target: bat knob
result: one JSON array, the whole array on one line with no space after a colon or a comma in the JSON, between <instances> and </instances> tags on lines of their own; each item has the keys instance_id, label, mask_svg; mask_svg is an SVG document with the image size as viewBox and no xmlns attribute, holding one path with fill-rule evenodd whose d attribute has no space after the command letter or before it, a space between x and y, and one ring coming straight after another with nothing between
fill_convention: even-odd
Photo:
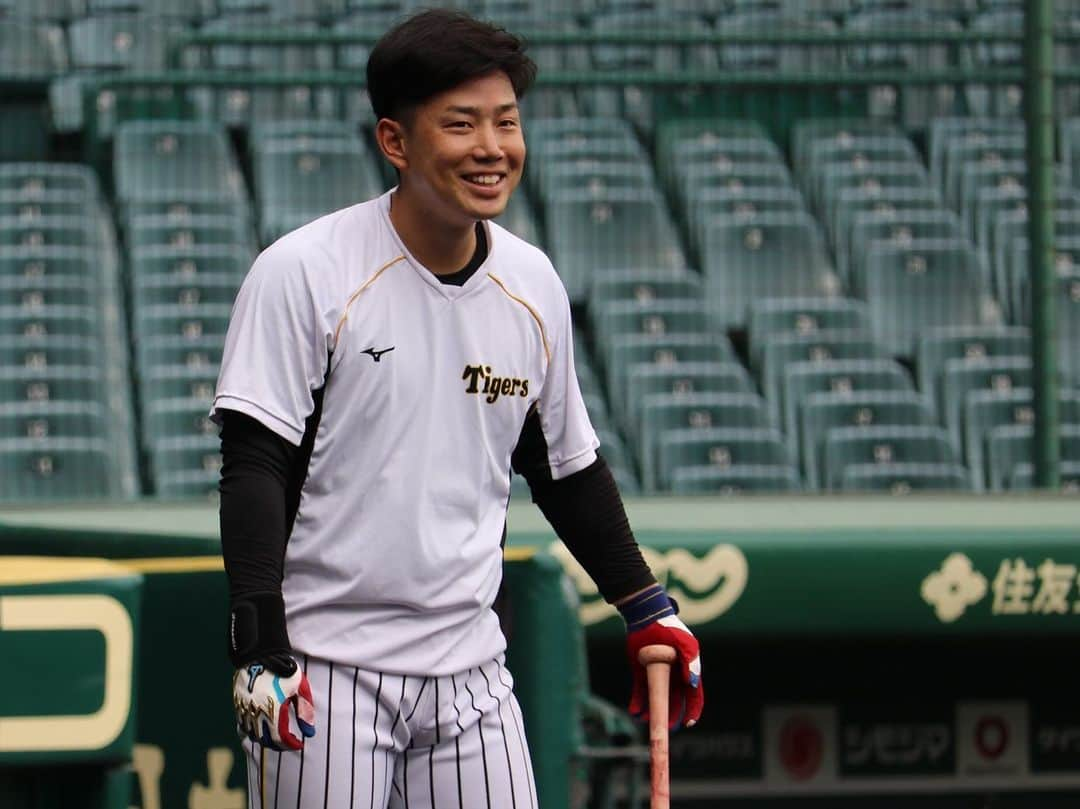
<instances>
[{"instance_id":1,"label":"bat knob","mask_svg":"<svg viewBox=\"0 0 1080 809\"><path fill-rule=\"evenodd\" d=\"M674 647L660 644L651 644L641 648L638 653L638 662L645 666L658 663L673 664L677 658L677 653Z\"/></svg>"}]
</instances>

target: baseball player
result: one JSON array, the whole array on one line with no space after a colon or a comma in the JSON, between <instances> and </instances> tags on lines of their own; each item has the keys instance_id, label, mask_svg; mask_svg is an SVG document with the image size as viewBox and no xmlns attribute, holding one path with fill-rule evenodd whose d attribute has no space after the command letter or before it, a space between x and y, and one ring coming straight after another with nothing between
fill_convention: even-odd
<instances>
[{"instance_id":1,"label":"baseball player","mask_svg":"<svg viewBox=\"0 0 1080 809\"><path fill-rule=\"evenodd\" d=\"M610 471L601 456L576 380L568 296L546 255L493 223L521 178L525 149L517 103L534 78L535 68L516 36L458 13L432 10L406 20L376 43L366 69L379 149L400 177L397 187L375 199L329 214L283 237L259 255L240 291L232 314L212 415L222 426L221 534L230 592L229 651L235 667L234 706L246 739L251 807L447 807L536 809L537 799L520 712L504 662L505 641L492 605L499 588L511 469L523 475L554 529L626 618L635 687L631 710L644 712L644 677L635 652L644 644L665 643L680 653L670 707L676 723L696 723L703 705L698 644L641 558Z\"/></svg>"}]
</instances>

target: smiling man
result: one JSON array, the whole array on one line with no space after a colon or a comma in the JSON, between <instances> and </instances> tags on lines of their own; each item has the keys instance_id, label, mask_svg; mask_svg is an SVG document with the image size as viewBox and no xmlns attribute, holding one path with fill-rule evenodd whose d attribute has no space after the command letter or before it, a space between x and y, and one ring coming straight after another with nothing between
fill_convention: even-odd
<instances>
[{"instance_id":1,"label":"smiling man","mask_svg":"<svg viewBox=\"0 0 1080 809\"><path fill-rule=\"evenodd\" d=\"M693 725L703 709L698 645L642 559L584 406L574 368L570 308L565 290L546 255L490 221L502 213L522 174L526 151L517 103L536 73L519 39L502 30L450 11L429 11L410 18L385 35L373 49L366 69L379 149L400 177L398 186L380 197L327 215L283 237L260 255L237 296L212 413L222 426L221 535L230 591L229 655L236 666L234 703L247 748L251 807L537 807L535 788L519 710L504 662L505 640L492 607L499 589L511 468L525 477L539 507L603 592L625 614L634 681L633 712L644 711L644 673L636 661L641 645L666 643L680 654L671 699L674 721Z\"/></svg>"}]
</instances>

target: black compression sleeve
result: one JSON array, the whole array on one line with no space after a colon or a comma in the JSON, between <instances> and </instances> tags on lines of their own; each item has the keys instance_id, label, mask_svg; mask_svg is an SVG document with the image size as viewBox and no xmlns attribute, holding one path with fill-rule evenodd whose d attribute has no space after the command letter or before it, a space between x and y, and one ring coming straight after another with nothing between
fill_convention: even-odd
<instances>
[{"instance_id":1,"label":"black compression sleeve","mask_svg":"<svg viewBox=\"0 0 1080 809\"><path fill-rule=\"evenodd\" d=\"M561 480L527 478L535 502L572 554L594 581L605 600L612 603L657 582L645 562L631 530L617 486L609 468L603 458L599 456L593 464Z\"/></svg>"},{"instance_id":2,"label":"black compression sleeve","mask_svg":"<svg viewBox=\"0 0 1080 809\"><path fill-rule=\"evenodd\" d=\"M254 419L235 411L223 411L222 448L222 473L220 487L220 524L222 549L229 585L230 597L235 600L265 593L280 594L283 562L287 536L286 511L286 485L297 448Z\"/></svg>"}]
</instances>

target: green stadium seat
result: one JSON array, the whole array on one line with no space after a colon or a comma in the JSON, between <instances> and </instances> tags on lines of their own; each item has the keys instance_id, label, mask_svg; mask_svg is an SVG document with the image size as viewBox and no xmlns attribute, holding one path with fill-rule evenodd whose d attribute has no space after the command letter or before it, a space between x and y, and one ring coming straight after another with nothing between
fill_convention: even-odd
<instances>
[{"instance_id":1,"label":"green stadium seat","mask_svg":"<svg viewBox=\"0 0 1080 809\"><path fill-rule=\"evenodd\" d=\"M909 464L955 464L957 460L955 451L946 431L938 426L862 426L856 427L836 427L829 429L825 437L823 450L824 488L833 492L842 490L846 469L851 466Z\"/></svg>"},{"instance_id":2,"label":"green stadium seat","mask_svg":"<svg viewBox=\"0 0 1080 809\"><path fill-rule=\"evenodd\" d=\"M148 402L144 407L143 435L147 446L153 446L161 439L179 437L208 436L218 437L219 427L209 419L210 402L203 398L187 397L183 398L159 399Z\"/></svg>"},{"instance_id":3,"label":"green stadium seat","mask_svg":"<svg viewBox=\"0 0 1080 809\"><path fill-rule=\"evenodd\" d=\"M969 137L987 138L999 135L1024 135L1024 120L1019 117L1010 118L1002 117L956 117L944 116L936 118L929 122L927 139L931 174L937 187L944 187L946 146L954 139L964 140Z\"/></svg>"},{"instance_id":4,"label":"green stadium seat","mask_svg":"<svg viewBox=\"0 0 1080 809\"><path fill-rule=\"evenodd\" d=\"M1034 429L1032 425L1018 424L1008 424L991 428L985 438L986 472L990 490L995 492L1004 491L1013 479L1019 479L1022 485L1026 485L1024 471L1016 468L1024 464L1032 464L1034 460ZM1075 463L1080 462L1080 424L1062 424L1060 430L1059 454L1062 462Z\"/></svg>"},{"instance_id":5,"label":"green stadium seat","mask_svg":"<svg viewBox=\"0 0 1080 809\"><path fill-rule=\"evenodd\" d=\"M835 393L831 392L811 393L804 397L800 411L799 437L802 469L809 490L817 490L823 486L825 475L823 463L824 441L830 429L841 427L932 426L936 423L931 407L923 396L912 391L869 391L849 393Z\"/></svg>"},{"instance_id":6,"label":"green stadium seat","mask_svg":"<svg viewBox=\"0 0 1080 809\"><path fill-rule=\"evenodd\" d=\"M987 390L973 390L968 393L965 400L963 427L963 442L965 462L971 471L973 484L976 490L981 491L986 488L984 449L986 437L991 429L1005 425L1033 425L1035 420L1032 390L1028 388L1015 388L1003 391ZM1080 424L1080 395L1074 391L1061 391L1059 395L1059 423L1064 424Z\"/></svg>"},{"instance_id":7,"label":"green stadium seat","mask_svg":"<svg viewBox=\"0 0 1080 809\"><path fill-rule=\"evenodd\" d=\"M632 469L634 464L625 443L616 431L609 429L597 429L596 433L600 444L598 451L612 467L619 467Z\"/></svg>"},{"instance_id":8,"label":"green stadium seat","mask_svg":"<svg viewBox=\"0 0 1080 809\"><path fill-rule=\"evenodd\" d=\"M253 239L248 221L239 216L193 216L181 221L167 215L160 216L133 216L128 223L127 245L132 249L144 247L161 246L180 248L200 246L235 245L244 247L250 250Z\"/></svg>"},{"instance_id":9,"label":"green stadium seat","mask_svg":"<svg viewBox=\"0 0 1080 809\"><path fill-rule=\"evenodd\" d=\"M1031 323L1031 279L1029 269L1029 245L1026 237L1013 239L1011 255L1004 273L1011 319L1018 324L1027 325ZM1053 269L1059 288L1059 315L1066 324L1074 317L1071 313L1071 299L1075 292L1072 287L1080 268L1080 234L1073 236L1055 238L1052 250ZM1067 335L1059 330L1058 335L1068 353L1072 353Z\"/></svg>"},{"instance_id":10,"label":"green stadium seat","mask_svg":"<svg viewBox=\"0 0 1080 809\"><path fill-rule=\"evenodd\" d=\"M124 206L125 219L123 223L125 227L130 227L130 223L141 217L153 217L180 224L207 217L222 218L239 218L249 223L253 218L253 214L247 202L231 198L214 199L210 197L199 199L180 193L175 199L161 198L150 200L133 201Z\"/></svg>"},{"instance_id":11,"label":"green stadium seat","mask_svg":"<svg viewBox=\"0 0 1080 809\"><path fill-rule=\"evenodd\" d=\"M713 217L709 222L703 247L703 270L706 283L706 299L711 311L723 327L742 326L748 322L750 305L765 298L835 297L839 291L839 283L828 257L821 232L809 214L778 214L758 214L749 219Z\"/></svg>"},{"instance_id":12,"label":"green stadium seat","mask_svg":"<svg viewBox=\"0 0 1080 809\"><path fill-rule=\"evenodd\" d=\"M117 126L113 154L116 194L121 202L156 200L163 197L172 200L182 193L196 199L242 199L245 193L242 177L232 154L223 129L213 124L200 122L155 120L126 122Z\"/></svg>"},{"instance_id":13,"label":"green stadium seat","mask_svg":"<svg viewBox=\"0 0 1080 809\"><path fill-rule=\"evenodd\" d=\"M540 177L537 188L540 199L549 199L561 189L566 188L587 189L594 197L601 197L610 190L626 189L643 190L655 189L656 181L651 168L648 164L613 163L586 159L546 166Z\"/></svg>"},{"instance_id":14,"label":"green stadium seat","mask_svg":"<svg viewBox=\"0 0 1080 809\"><path fill-rule=\"evenodd\" d=\"M765 465L788 466L792 463L788 450L779 431L774 428L752 428L736 429L720 427L700 429L678 429L666 431L661 435L657 449L657 489L669 490L677 469L684 467L701 467L712 466L723 468L746 465Z\"/></svg>"},{"instance_id":15,"label":"green stadium seat","mask_svg":"<svg viewBox=\"0 0 1080 809\"><path fill-rule=\"evenodd\" d=\"M762 137L699 137L677 141L671 145L670 152L659 157L659 169L667 190L674 196L679 190L678 181L707 166L722 168L731 168L738 165L783 165L783 157L778 148L772 141Z\"/></svg>"},{"instance_id":16,"label":"green stadium seat","mask_svg":"<svg viewBox=\"0 0 1080 809\"><path fill-rule=\"evenodd\" d=\"M837 332L847 330L866 331L870 323L862 302L841 298L765 298L751 304L748 331L750 348L751 366L756 372L761 370L766 339L777 334L792 334L809 336L824 332Z\"/></svg>"},{"instance_id":17,"label":"green stadium seat","mask_svg":"<svg viewBox=\"0 0 1080 809\"><path fill-rule=\"evenodd\" d=\"M100 361L100 351L94 343L80 336L55 337L49 336L27 336L20 334L6 336L0 335L0 365L21 366L32 368L43 368L49 366L77 366L88 367Z\"/></svg>"},{"instance_id":18,"label":"green stadium seat","mask_svg":"<svg viewBox=\"0 0 1080 809\"><path fill-rule=\"evenodd\" d=\"M939 389L939 411L942 421L953 437L954 444L959 447L962 428L961 420L970 392L984 390L1004 392L1020 388L1030 388L1032 380L1032 363L1029 357L1000 356L971 359L946 359Z\"/></svg>"},{"instance_id":19,"label":"green stadium seat","mask_svg":"<svg viewBox=\"0 0 1080 809\"><path fill-rule=\"evenodd\" d=\"M794 362L825 362L839 360L871 360L884 358L884 353L867 332L849 329L840 329L801 334L797 331L772 334L763 339L757 370L764 395L777 416L782 412L782 385L785 367Z\"/></svg>"},{"instance_id":20,"label":"green stadium seat","mask_svg":"<svg viewBox=\"0 0 1080 809\"><path fill-rule=\"evenodd\" d=\"M263 244L268 244L298 226L326 214L354 204L359 200L374 197L383 191L383 183L367 153L348 147L320 146L310 151L299 152L277 144L269 144L256 157L255 184Z\"/></svg>"},{"instance_id":21,"label":"green stadium seat","mask_svg":"<svg viewBox=\"0 0 1080 809\"><path fill-rule=\"evenodd\" d=\"M840 490L845 492L858 491L888 492L895 495L903 495L915 491L965 491L970 488L966 469L958 464L912 463L890 464L853 464L845 467L840 483Z\"/></svg>"},{"instance_id":22,"label":"green stadium seat","mask_svg":"<svg viewBox=\"0 0 1080 809\"><path fill-rule=\"evenodd\" d=\"M234 275L239 283L250 269L254 256L251 250L237 246L218 245L183 247L159 246L136 248L130 252L129 263L132 278L155 276L174 276L194 279L205 274L215 276L221 274Z\"/></svg>"},{"instance_id":23,"label":"green stadium seat","mask_svg":"<svg viewBox=\"0 0 1080 809\"><path fill-rule=\"evenodd\" d=\"M883 359L851 359L837 360L789 362L783 369L782 394L780 411L783 417L782 426L792 448L798 447L798 428L800 423L802 406L810 394L827 392L837 394L860 395L872 391L910 391L914 388L905 369L893 360Z\"/></svg>"},{"instance_id":24,"label":"green stadium seat","mask_svg":"<svg viewBox=\"0 0 1080 809\"><path fill-rule=\"evenodd\" d=\"M0 19L0 75L11 78L30 79L46 79L63 73L68 67L67 52L65 48L63 30L57 26L38 24L26 20Z\"/></svg>"},{"instance_id":25,"label":"green stadium seat","mask_svg":"<svg viewBox=\"0 0 1080 809\"><path fill-rule=\"evenodd\" d=\"M164 476L182 472L197 471L209 473L216 472L220 473L221 461L219 436L215 435L179 436L159 438L150 445L149 451L152 476L155 481Z\"/></svg>"},{"instance_id":26,"label":"green stadium seat","mask_svg":"<svg viewBox=\"0 0 1080 809\"><path fill-rule=\"evenodd\" d=\"M52 501L112 498L122 495L122 487L108 440L100 438L1 438L0 443L0 499L24 501Z\"/></svg>"},{"instance_id":27,"label":"green stadium seat","mask_svg":"<svg viewBox=\"0 0 1080 809\"><path fill-rule=\"evenodd\" d=\"M561 117L543 117L531 120L524 133L530 149L545 150L548 144L566 144L567 146L555 148L560 149L596 142L602 143L601 152L607 153L613 150L612 143L622 144L614 146L614 151L631 155L638 154L640 147L632 126L622 118L610 116L565 116Z\"/></svg>"},{"instance_id":28,"label":"green stadium seat","mask_svg":"<svg viewBox=\"0 0 1080 809\"><path fill-rule=\"evenodd\" d=\"M992 163L966 163L960 168L959 207L962 223L967 233L975 233L976 215L975 205L980 193L987 189L1022 189L1027 185L1026 164L1022 161L1011 160Z\"/></svg>"},{"instance_id":29,"label":"green stadium seat","mask_svg":"<svg viewBox=\"0 0 1080 809\"><path fill-rule=\"evenodd\" d=\"M166 366L181 366L207 373L216 372L221 362L223 350L223 341L219 335L192 339L170 336L150 338L140 341L137 347L138 371L148 370Z\"/></svg>"},{"instance_id":30,"label":"green stadium seat","mask_svg":"<svg viewBox=\"0 0 1080 809\"><path fill-rule=\"evenodd\" d=\"M954 208L959 208L960 204L961 181L966 165L985 165L989 166L1025 160L1025 136L1008 134L995 136L973 135L949 140L945 145L943 160L944 180L943 189L947 203Z\"/></svg>"},{"instance_id":31,"label":"green stadium seat","mask_svg":"<svg viewBox=\"0 0 1080 809\"><path fill-rule=\"evenodd\" d=\"M201 303L196 305L174 304L148 305L140 308L135 312L134 335L137 341L150 337L171 336L193 338L215 335L220 335L223 339L226 332L231 312L231 304L209 303Z\"/></svg>"},{"instance_id":32,"label":"green stadium seat","mask_svg":"<svg viewBox=\"0 0 1080 809\"><path fill-rule=\"evenodd\" d=\"M51 193L67 193L76 195L85 201L100 196L100 187L93 170L86 166L76 164L56 163L14 162L16 163L0 163L0 192L18 194L21 199L30 200L46 199Z\"/></svg>"},{"instance_id":33,"label":"green stadium seat","mask_svg":"<svg viewBox=\"0 0 1080 809\"><path fill-rule=\"evenodd\" d=\"M143 362L139 375L139 383L144 407L150 401L175 398L202 398L209 404L213 398L218 375L218 365L185 364L167 365L147 365Z\"/></svg>"},{"instance_id":34,"label":"green stadium seat","mask_svg":"<svg viewBox=\"0 0 1080 809\"><path fill-rule=\"evenodd\" d=\"M351 146L358 151L364 151L366 147L356 126L345 121L309 119L287 119L285 120L258 120L252 123L249 132L249 149L254 156L270 143L300 152L319 149L322 145L328 145L334 148Z\"/></svg>"},{"instance_id":35,"label":"green stadium seat","mask_svg":"<svg viewBox=\"0 0 1080 809\"><path fill-rule=\"evenodd\" d=\"M100 236L95 219L86 216L76 217L41 216L31 219L16 217L8 217L0 218L0 246L36 248L45 247L85 247L94 248L98 246Z\"/></svg>"},{"instance_id":36,"label":"green stadium seat","mask_svg":"<svg viewBox=\"0 0 1080 809\"><path fill-rule=\"evenodd\" d=\"M0 436L26 439L100 437L106 435L107 418L104 407L99 402L77 401L22 401L0 403Z\"/></svg>"},{"instance_id":37,"label":"green stadium seat","mask_svg":"<svg viewBox=\"0 0 1080 809\"><path fill-rule=\"evenodd\" d=\"M884 214L912 211L941 210L943 206L939 190L929 186L917 188L887 188L874 184L863 187L843 188L838 192L833 217L825 221L834 245L850 244L850 234L856 216L862 212L872 212Z\"/></svg>"},{"instance_id":38,"label":"green stadium seat","mask_svg":"<svg viewBox=\"0 0 1080 809\"><path fill-rule=\"evenodd\" d=\"M638 363L630 366L624 382L626 393L625 398L614 402L625 426L634 429L639 422L639 405L648 395L665 393L673 394L720 393L755 393L753 382L740 363L691 361L667 363Z\"/></svg>"},{"instance_id":39,"label":"green stadium seat","mask_svg":"<svg viewBox=\"0 0 1080 809\"><path fill-rule=\"evenodd\" d=\"M1020 463L1015 465L1011 474L1008 487L1010 491L1029 491L1035 489L1035 472L1033 464L1025 463ZM1064 461L1059 464L1059 476L1062 490L1074 493L1080 491L1080 461Z\"/></svg>"},{"instance_id":40,"label":"green stadium seat","mask_svg":"<svg viewBox=\"0 0 1080 809\"><path fill-rule=\"evenodd\" d=\"M99 369L64 366L51 366L36 368L0 366L0 402L20 402L78 401L91 402L104 400L104 379Z\"/></svg>"},{"instance_id":41,"label":"green stadium seat","mask_svg":"<svg viewBox=\"0 0 1080 809\"><path fill-rule=\"evenodd\" d=\"M809 164L810 152L814 145L827 142L848 143L858 137L881 138L903 138L904 134L894 123L866 118L806 118L795 122L792 128L791 147L793 162L796 171L800 176L805 175Z\"/></svg>"},{"instance_id":42,"label":"green stadium seat","mask_svg":"<svg viewBox=\"0 0 1080 809\"><path fill-rule=\"evenodd\" d=\"M581 27L571 13L552 14L553 4L543 3L518 4L516 8L494 8L488 3L486 18L495 20L501 26L522 36L531 43L535 43L534 34L572 34L580 32ZM521 101L521 111L527 121L553 117L579 116L583 109L578 92L570 88L541 86L532 88ZM529 54L542 73L563 70L587 71L592 66L588 46L569 46L530 44ZM583 10L583 6L575 3L568 10L563 3L563 12L570 11L575 14ZM388 29L388 25L375 30L380 33Z\"/></svg>"},{"instance_id":43,"label":"green stadium seat","mask_svg":"<svg viewBox=\"0 0 1080 809\"><path fill-rule=\"evenodd\" d=\"M818 212L826 222L836 222L844 192L863 189L873 195L890 189L916 191L928 187L929 182L924 169L920 165L902 162L892 163L842 164L826 166L823 170L821 185L822 191Z\"/></svg>"},{"instance_id":44,"label":"green stadium seat","mask_svg":"<svg viewBox=\"0 0 1080 809\"><path fill-rule=\"evenodd\" d=\"M964 240L919 240L904 244L877 241L868 249L865 267L854 267L855 286L866 298L875 339L895 355L910 356L914 354L917 339L929 329L944 326L994 326L1002 323L1001 309L991 296L988 270L972 247Z\"/></svg>"},{"instance_id":45,"label":"green stadium seat","mask_svg":"<svg viewBox=\"0 0 1080 809\"><path fill-rule=\"evenodd\" d=\"M798 491L800 484L796 470L790 466L757 466L742 465L722 468L712 466L700 467L682 467L674 471L671 488L673 494L710 494L737 495L751 493L765 494Z\"/></svg>"},{"instance_id":46,"label":"green stadium seat","mask_svg":"<svg viewBox=\"0 0 1080 809\"><path fill-rule=\"evenodd\" d=\"M679 334L652 335L644 334L622 335L614 338L606 349L604 357L605 379L610 400L615 403L625 402L626 392L625 387L631 368L637 364L650 363L664 365L683 362L737 362L734 350L726 339L719 334Z\"/></svg>"},{"instance_id":47,"label":"green stadium seat","mask_svg":"<svg viewBox=\"0 0 1080 809\"><path fill-rule=\"evenodd\" d=\"M220 472L212 469L191 469L163 474L155 480L155 493L162 498L175 498L179 499L202 498L215 502L219 502L219 496Z\"/></svg>"},{"instance_id":48,"label":"green stadium seat","mask_svg":"<svg viewBox=\"0 0 1080 809\"><path fill-rule=\"evenodd\" d=\"M1026 208L999 212L993 224L992 234L987 247L992 263L996 294L1013 305L1019 283L1027 274L1027 230L1028 218ZM1075 247L1080 236L1080 209L1066 209L1054 211L1054 230L1055 248L1060 241L1060 253L1066 253ZM1026 314L1021 311L1010 312L1016 319Z\"/></svg>"},{"instance_id":49,"label":"green stadium seat","mask_svg":"<svg viewBox=\"0 0 1080 809\"><path fill-rule=\"evenodd\" d=\"M676 196L683 211L689 212L692 208L693 201L709 191L724 190L731 192L743 192L755 189L762 190L779 190L795 188L792 177L784 165L769 163L756 163L718 165L711 163L687 168L681 173L676 167Z\"/></svg>"},{"instance_id":50,"label":"green stadium seat","mask_svg":"<svg viewBox=\"0 0 1080 809\"><path fill-rule=\"evenodd\" d=\"M30 310L41 306L70 305L82 306L96 304L99 300L98 285L92 277L73 275L50 275L36 278L20 276L10 277L0 276L0 306L17 306Z\"/></svg>"},{"instance_id":51,"label":"green stadium seat","mask_svg":"<svg viewBox=\"0 0 1080 809\"><path fill-rule=\"evenodd\" d=\"M773 426L762 399L755 394L737 393L712 393L668 394L650 394L640 404L640 428L636 437L639 465L642 475L642 485L646 491L656 491L657 452L661 438L668 431L677 429L717 427L738 428L760 428Z\"/></svg>"},{"instance_id":52,"label":"green stadium seat","mask_svg":"<svg viewBox=\"0 0 1080 809\"><path fill-rule=\"evenodd\" d=\"M677 145L683 142L713 143L726 140L768 140L768 135L758 122L746 119L724 118L676 118L659 122L655 134L656 160L660 174L665 183L669 187L674 175L672 156Z\"/></svg>"},{"instance_id":53,"label":"green stadium seat","mask_svg":"<svg viewBox=\"0 0 1080 809\"><path fill-rule=\"evenodd\" d=\"M568 189L546 205L547 240L554 263L564 282L572 303L584 303L593 272L613 268L624 269L675 270L685 268L686 262L673 224L660 199L654 193L628 189L610 190L598 199L586 190L576 192Z\"/></svg>"},{"instance_id":54,"label":"green stadium seat","mask_svg":"<svg viewBox=\"0 0 1080 809\"><path fill-rule=\"evenodd\" d=\"M693 198L684 201L690 207L685 213L685 224L691 243L698 254L702 251L706 233L712 220L718 217L734 217L745 220L751 219L760 214L790 214L804 212L806 208L802 195L795 187L765 187L725 188L705 188L695 192Z\"/></svg>"},{"instance_id":55,"label":"green stadium seat","mask_svg":"<svg viewBox=\"0 0 1080 809\"><path fill-rule=\"evenodd\" d=\"M16 246L0 246L0 277L8 278L41 279L56 276L80 276L90 279L96 278L100 271L100 266L103 260L100 250L91 246L78 247L70 245L63 246L51 245L34 246L18 245Z\"/></svg>"},{"instance_id":56,"label":"green stadium seat","mask_svg":"<svg viewBox=\"0 0 1080 809\"><path fill-rule=\"evenodd\" d=\"M614 301L631 301L646 302L671 299L701 298L701 278L696 272L681 270L626 270L612 269L598 271L593 274L588 298L590 311L603 307L606 303Z\"/></svg>"},{"instance_id":57,"label":"green stadium seat","mask_svg":"<svg viewBox=\"0 0 1080 809\"><path fill-rule=\"evenodd\" d=\"M913 144L905 137L891 135L887 136L858 136L845 139L827 139L810 144L804 173L801 178L803 191L816 207L820 207L823 200L827 178L835 173L834 168L847 166L854 170L880 165L908 165L916 169L921 169L921 162Z\"/></svg>"},{"instance_id":58,"label":"green stadium seat","mask_svg":"<svg viewBox=\"0 0 1080 809\"><path fill-rule=\"evenodd\" d=\"M144 307L154 305L166 305L193 306L201 304L233 304L239 287L238 278L232 274L212 274L206 273L191 277L167 275L148 275L139 277L133 281L133 301L136 313L142 311Z\"/></svg>"},{"instance_id":59,"label":"green stadium seat","mask_svg":"<svg viewBox=\"0 0 1080 809\"><path fill-rule=\"evenodd\" d=\"M68 29L72 66L80 70L154 70L166 67L167 47L169 37L181 32L183 27L159 18L133 13L91 17L73 22Z\"/></svg>"},{"instance_id":60,"label":"green stadium seat","mask_svg":"<svg viewBox=\"0 0 1080 809\"><path fill-rule=\"evenodd\" d=\"M643 334L660 335L670 333L705 333L710 329L704 302L700 299L684 299L666 298L661 300L645 301L628 300L610 301L592 309L591 322L595 343L602 352L615 336L626 334Z\"/></svg>"},{"instance_id":61,"label":"green stadium seat","mask_svg":"<svg viewBox=\"0 0 1080 809\"><path fill-rule=\"evenodd\" d=\"M917 340L916 365L920 390L933 402L939 401L938 390L940 381L947 359L980 359L988 357L1029 357L1031 353L1031 335L1027 328L1002 326L991 328L952 326L929 329Z\"/></svg>"},{"instance_id":62,"label":"green stadium seat","mask_svg":"<svg viewBox=\"0 0 1080 809\"><path fill-rule=\"evenodd\" d=\"M901 245L908 244L913 241L959 239L962 235L959 221L952 211L940 210L885 211L883 212L865 211L854 214L847 240L837 244L838 267L843 278L850 279L852 274L851 268L864 266L869 248L877 242L889 242Z\"/></svg>"},{"instance_id":63,"label":"green stadium seat","mask_svg":"<svg viewBox=\"0 0 1080 809\"><path fill-rule=\"evenodd\" d=\"M100 336L101 330L100 315L96 307L63 305L34 307L19 306L0 306L0 338L17 336L30 337L63 337L96 338Z\"/></svg>"},{"instance_id":64,"label":"green stadium seat","mask_svg":"<svg viewBox=\"0 0 1080 809\"><path fill-rule=\"evenodd\" d=\"M31 222L43 217L54 216L66 217L87 215L88 197L81 191L48 191L37 194L29 195L22 191L0 189L0 217L16 219Z\"/></svg>"}]
</instances>

